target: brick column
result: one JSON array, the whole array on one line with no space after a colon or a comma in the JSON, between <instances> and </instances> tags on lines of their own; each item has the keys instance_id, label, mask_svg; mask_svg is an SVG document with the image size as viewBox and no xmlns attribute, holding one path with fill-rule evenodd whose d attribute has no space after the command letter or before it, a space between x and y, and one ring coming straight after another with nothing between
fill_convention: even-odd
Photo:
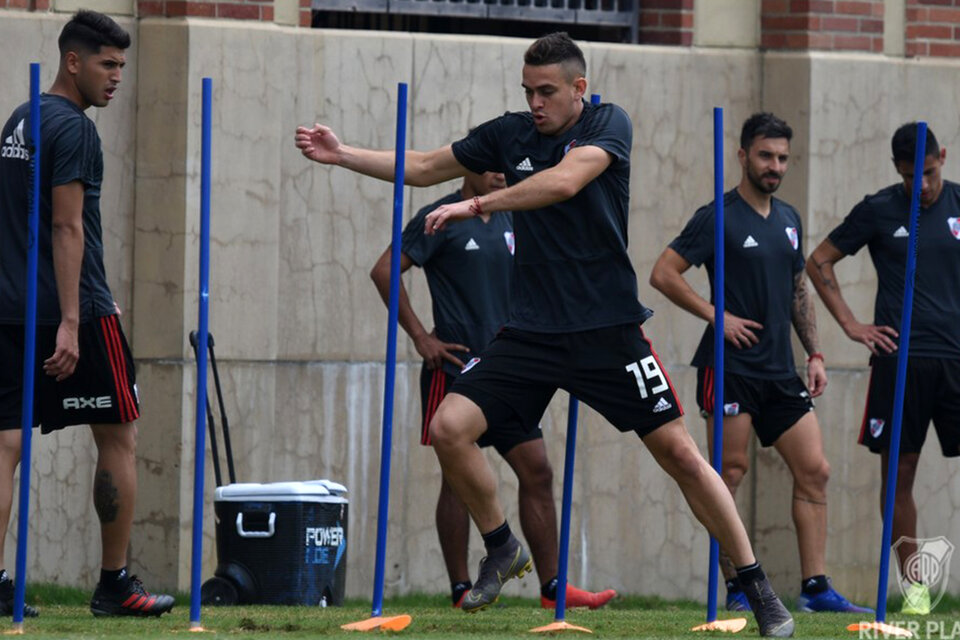
<instances>
[{"instance_id":1,"label":"brick column","mask_svg":"<svg viewBox=\"0 0 960 640\"><path fill-rule=\"evenodd\" d=\"M761 47L772 50L821 50L883 52L883 26L884 0L762 0L761 19Z\"/></svg>"},{"instance_id":2,"label":"brick column","mask_svg":"<svg viewBox=\"0 0 960 640\"><path fill-rule=\"evenodd\" d=\"M906 8L905 35L905 52L907 56L960 57L960 0L908 0Z\"/></svg>"},{"instance_id":3,"label":"brick column","mask_svg":"<svg viewBox=\"0 0 960 640\"><path fill-rule=\"evenodd\" d=\"M311 0L299 0L299 26L304 27L310 27L312 18Z\"/></svg>"},{"instance_id":4,"label":"brick column","mask_svg":"<svg viewBox=\"0 0 960 640\"><path fill-rule=\"evenodd\" d=\"M639 40L640 44L653 44L690 46L693 42L694 12L694 0L639 0L640 17Z\"/></svg>"}]
</instances>

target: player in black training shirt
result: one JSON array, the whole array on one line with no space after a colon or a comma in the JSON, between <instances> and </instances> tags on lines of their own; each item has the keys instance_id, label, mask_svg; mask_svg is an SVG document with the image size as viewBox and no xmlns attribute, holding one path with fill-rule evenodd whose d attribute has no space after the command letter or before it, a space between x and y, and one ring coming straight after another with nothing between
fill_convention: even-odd
<instances>
[{"instance_id":1,"label":"player in black training shirt","mask_svg":"<svg viewBox=\"0 0 960 640\"><path fill-rule=\"evenodd\" d=\"M497 498L495 477L475 443L483 434L517 415L526 425L536 424L557 388L564 388L600 412L620 430L639 434L659 464L676 480L698 519L715 535L736 565L763 635L788 636L795 625L759 567L729 491L704 459L684 426L681 408L668 377L639 325L652 313L638 302L636 278L627 253L627 226L632 125L626 113L614 104L592 105L584 100L587 86L583 53L564 32L537 39L525 52L522 82L531 111L504 115L476 128L466 139L430 152L406 152L407 183L428 186L470 172L504 172L508 188L440 207L425 218L425 232L440 233L447 224L495 210L513 210L517 244L509 321L483 354L469 362L438 409L430 427L436 453L449 483L464 501L482 535L487 551L476 583L462 603L464 611L477 611L495 602L504 581L531 569L530 557L511 532ZM297 129L296 143L306 157L390 181L393 175L393 153L343 146L327 126Z\"/></svg>"},{"instance_id":2,"label":"player in black training shirt","mask_svg":"<svg viewBox=\"0 0 960 640\"><path fill-rule=\"evenodd\" d=\"M738 158L742 169L740 186L724 195L725 291L724 333L726 338L723 410L724 414L722 477L734 495L748 468L748 446L752 427L763 446L775 446L794 478L792 512L798 541L802 578L798 610L873 613L848 601L832 587L825 574L828 464L823 451L822 436L811 398L822 394L827 382L823 359L819 352L814 310L806 289L799 213L790 205L773 197L787 169L792 130L784 121L770 113L756 113L743 124ZM677 305L709 322L692 362L698 369L697 401L707 422L708 438L712 443L714 399L714 282L715 204L700 208L679 236L664 251L653 268L651 283ZM728 590L726 604L728 610L749 610L749 604L731 567L722 563ZM691 288L682 275L693 265L706 265L711 287L711 301L705 300ZM791 323L807 352L807 387L797 375L790 340Z\"/></svg>"},{"instance_id":3,"label":"player in black training shirt","mask_svg":"<svg viewBox=\"0 0 960 640\"><path fill-rule=\"evenodd\" d=\"M59 36L60 62L57 76L48 93L41 95L41 165L36 402L33 419L47 432L71 425L89 423L99 453L92 497L101 523L102 571L90 606L94 615L161 615L174 605L172 596L147 593L138 579L127 574L127 557L136 493L136 419L139 414L133 363L105 277L99 205L103 166L100 140L93 122L83 112L91 106L105 107L117 91L131 38L111 18L95 12L79 11L66 25ZM16 108L0 134L0 395L0 557L11 508L14 471L19 464L27 249L27 224L32 183L34 142L30 136L29 103ZM12 612L12 582L0 571L0 613Z\"/></svg>"},{"instance_id":4,"label":"player in black training shirt","mask_svg":"<svg viewBox=\"0 0 960 640\"><path fill-rule=\"evenodd\" d=\"M434 330L427 332L410 303L401 279L398 320L424 359L421 374L421 399L423 418L420 444L432 445L428 423L465 363L482 351L507 319L515 244L511 212L486 213L455 225L443 234L425 235L424 218L437 207L488 193L504 186L503 174L489 172L482 175L467 173L460 189L421 209L405 227L401 242L401 273L416 265L424 269L432 298ZM481 446L494 446L517 474L522 531L530 544L541 584L541 603L544 608L554 608L556 602L558 551L556 510L552 490L553 473L543 443L541 430L534 424L529 428L515 420L488 432L477 442ZM467 564L470 515L447 481L443 479L436 509L436 526L451 586L453 604L458 607L472 585ZM616 595L613 589L594 594L567 584L566 606L599 608ZM390 247L386 249L370 273L384 302L389 303Z\"/></svg>"},{"instance_id":5,"label":"player in black training shirt","mask_svg":"<svg viewBox=\"0 0 960 640\"><path fill-rule=\"evenodd\" d=\"M904 586L904 613L926 614L931 611L928 581L909 560L916 552L917 510L912 493L919 457L932 418L944 457L960 457L960 256L960 185L941 179L946 150L940 148L932 130L928 130L920 202L915 288L892 535L893 541L901 541L897 549ZM916 141L916 123L901 126L892 137L893 164L903 180L863 199L812 253L807 262L807 271L825 304L850 339L864 344L870 351L871 378L859 442L881 456L881 511L886 488L890 429L892 422L900 323L903 300ZM873 324L861 324L842 296L833 265L867 245L878 279Z\"/></svg>"}]
</instances>

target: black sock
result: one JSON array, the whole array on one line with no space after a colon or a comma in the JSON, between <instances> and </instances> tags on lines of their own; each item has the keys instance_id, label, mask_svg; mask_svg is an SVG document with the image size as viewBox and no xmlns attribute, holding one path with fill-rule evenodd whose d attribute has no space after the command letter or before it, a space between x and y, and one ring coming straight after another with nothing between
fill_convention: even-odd
<instances>
[{"instance_id":1,"label":"black sock","mask_svg":"<svg viewBox=\"0 0 960 640\"><path fill-rule=\"evenodd\" d=\"M750 584L758 580L762 580L766 577L758 561L753 564L736 568L737 575L741 585Z\"/></svg>"},{"instance_id":2,"label":"black sock","mask_svg":"<svg viewBox=\"0 0 960 640\"><path fill-rule=\"evenodd\" d=\"M558 582L558 578L555 576L541 586L541 596L553 601L557 600Z\"/></svg>"},{"instance_id":3,"label":"black sock","mask_svg":"<svg viewBox=\"0 0 960 640\"><path fill-rule=\"evenodd\" d=\"M734 577L725 581L726 587L728 592L738 592L742 590L742 589L739 577Z\"/></svg>"},{"instance_id":4,"label":"black sock","mask_svg":"<svg viewBox=\"0 0 960 640\"><path fill-rule=\"evenodd\" d=\"M451 583L451 596L453 605L456 606L464 594L472 588L472 582L468 579L467 581L455 582Z\"/></svg>"},{"instance_id":5,"label":"black sock","mask_svg":"<svg viewBox=\"0 0 960 640\"><path fill-rule=\"evenodd\" d=\"M806 595L815 595L824 592L830 587L826 576L822 574L803 579L801 582L802 593Z\"/></svg>"},{"instance_id":6,"label":"black sock","mask_svg":"<svg viewBox=\"0 0 960 640\"><path fill-rule=\"evenodd\" d=\"M5 569L0 569L0 582L10 580L10 578L8 574Z\"/></svg>"},{"instance_id":7,"label":"black sock","mask_svg":"<svg viewBox=\"0 0 960 640\"><path fill-rule=\"evenodd\" d=\"M482 536L486 550L489 552L505 544L511 538L511 531L509 526L505 520L502 525L487 533L483 533Z\"/></svg>"},{"instance_id":8,"label":"black sock","mask_svg":"<svg viewBox=\"0 0 960 640\"><path fill-rule=\"evenodd\" d=\"M129 579L126 566L118 570L109 570L101 569L100 584L104 589L115 593L124 591L127 587Z\"/></svg>"}]
</instances>

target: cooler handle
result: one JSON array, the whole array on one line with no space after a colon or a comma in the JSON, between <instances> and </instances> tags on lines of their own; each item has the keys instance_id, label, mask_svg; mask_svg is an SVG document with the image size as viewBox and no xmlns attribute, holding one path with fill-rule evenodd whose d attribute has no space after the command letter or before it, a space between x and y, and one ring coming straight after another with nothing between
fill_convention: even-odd
<instances>
[{"instance_id":1,"label":"cooler handle","mask_svg":"<svg viewBox=\"0 0 960 640\"><path fill-rule=\"evenodd\" d=\"M236 523L237 532L240 537L247 538L268 538L273 536L275 532L276 513L272 511L269 515L267 531L246 531L243 527L243 513L242 511L237 514Z\"/></svg>"}]
</instances>

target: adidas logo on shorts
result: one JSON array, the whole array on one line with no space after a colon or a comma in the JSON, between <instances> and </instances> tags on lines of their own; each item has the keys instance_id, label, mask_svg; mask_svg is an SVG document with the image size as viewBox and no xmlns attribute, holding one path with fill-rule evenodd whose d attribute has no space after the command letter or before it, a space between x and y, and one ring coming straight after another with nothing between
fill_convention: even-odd
<instances>
[{"instance_id":1,"label":"adidas logo on shorts","mask_svg":"<svg viewBox=\"0 0 960 640\"><path fill-rule=\"evenodd\" d=\"M653 413L659 413L668 410L672 408L672 404L663 397L662 396L653 408Z\"/></svg>"}]
</instances>

